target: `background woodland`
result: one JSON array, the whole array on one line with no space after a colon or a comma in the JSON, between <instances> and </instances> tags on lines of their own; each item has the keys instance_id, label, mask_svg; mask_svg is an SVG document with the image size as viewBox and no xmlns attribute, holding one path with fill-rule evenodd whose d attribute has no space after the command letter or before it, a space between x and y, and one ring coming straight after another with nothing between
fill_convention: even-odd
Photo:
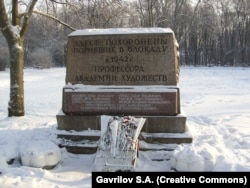
<instances>
[{"instance_id":1,"label":"background woodland","mask_svg":"<svg viewBox=\"0 0 250 188\"><path fill-rule=\"evenodd\" d=\"M226 0L222 1L218 0L72 0L66 3L59 1L42 1L36 5L36 10L46 13L44 15L34 12L25 38L25 67L46 68L64 66L64 51L67 40L68 34L77 29L93 28L142 27L169 27L174 31L180 47L181 65L206 66L250 66L250 0ZM3 70L9 66L8 46L1 32L0 34L0 70ZM62 24L67 23L68 27Z\"/></svg>"}]
</instances>

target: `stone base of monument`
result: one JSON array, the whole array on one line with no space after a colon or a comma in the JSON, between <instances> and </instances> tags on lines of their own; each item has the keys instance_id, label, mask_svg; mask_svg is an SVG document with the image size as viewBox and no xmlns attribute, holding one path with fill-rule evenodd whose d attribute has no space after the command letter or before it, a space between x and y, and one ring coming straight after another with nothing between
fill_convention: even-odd
<instances>
[{"instance_id":1,"label":"stone base of monument","mask_svg":"<svg viewBox=\"0 0 250 188\"><path fill-rule=\"evenodd\" d=\"M61 112L57 115L58 127L57 134L60 141L60 147L65 147L69 152L77 154L89 154L97 152L99 140L101 135L101 116L67 116ZM151 150L154 148L158 148L154 144L158 145L159 144L167 150L178 144L187 143L192 143L193 138L191 132L190 132L186 123L186 118L184 114L180 114L176 116L143 116L146 120L140 134L139 139L139 143L147 143L147 147L145 147L145 144L139 147L139 150ZM150 144L153 147L149 147ZM163 150L162 148L159 150Z\"/></svg>"},{"instance_id":2,"label":"stone base of monument","mask_svg":"<svg viewBox=\"0 0 250 188\"><path fill-rule=\"evenodd\" d=\"M185 114L182 113L174 116L135 116L138 117L142 117L147 119L144 126L142 131L144 132L153 133L184 133L187 131L186 118ZM64 130L68 131L75 130L73 131L95 130L100 130L101 126L100 125L100 119L101 115L88 115L84 116L74 115L67 115L60 111L56 116L58 125L57 129L60 130Z\"/></svg>"},{"instance_id":3,"label":"stone base of monument","mask_svg":"<svg viewBox=\"0 0 250 188\"><path fill-rule=\"evenodd\" d=\"M61 140L60 147L66 147L69 152L76 153L93 153L97 151L97 143L100 136L101 126L101 117L104 115L121 116L133 116L139 118L145 118L146 120L141 131L141 135L139 139L149 143L175 144L188 143L192 143L192 137L189 133L186 122L186 116L182 111L180 107L180 94L178 86L98 86L68 85L63 88L63 106L59 113L56 116L58 124L58 136Z\"/></svg>"},{"instance_id":4,"label":"stone base of monument","mask_svg":"<svg viewBox=\"0 0 250 188\"><path fill-rule=\"evenodd\" d=\"M101 133L100 130L91 130L75 131L73 130L69 131L61 130L57 130L57 134L56 132L59 142L59 147L64 148L66 148L68 152L78 154L92 154L96 152L98 147L99 142Z\"/></svg>"}]
</instances>

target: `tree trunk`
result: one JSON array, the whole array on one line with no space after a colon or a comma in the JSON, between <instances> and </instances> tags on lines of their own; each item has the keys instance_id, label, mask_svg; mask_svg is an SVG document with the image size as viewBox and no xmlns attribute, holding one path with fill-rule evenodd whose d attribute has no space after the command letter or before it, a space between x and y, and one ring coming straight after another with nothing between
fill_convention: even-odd
<instances>
[{"instance_id":1,"label":"tree trunk","mask_svg":"<svg viewBox=\"0 0 250 188\"><path fill-rule=\"evenodd\" d=\"M24 40L25 34L27 30L33 10L37 1L38 0L30 0L27 6L26 12L21 14L18 12L19 8L19 0L12 0L12 13L10 18L6 12L4 0L0 0L0 29L4 36L8 44L10 57L10 97L8 109L8 116L24 116L24 86L23 79L24 57Z\"/></svg>"},{"instance_id":2,"label":"tree trunk","mask_svg":"<svg viewBox=\"0 0 250 188\"><path fill-rule=\"evenodd\" d=\"M8 41L10 56L10 97L8 109L8 116L24 116L24 88L23 75L24 61L23 40L22 38L18 38L17 40L12 41Z\"/></svg>"}]
</instances>

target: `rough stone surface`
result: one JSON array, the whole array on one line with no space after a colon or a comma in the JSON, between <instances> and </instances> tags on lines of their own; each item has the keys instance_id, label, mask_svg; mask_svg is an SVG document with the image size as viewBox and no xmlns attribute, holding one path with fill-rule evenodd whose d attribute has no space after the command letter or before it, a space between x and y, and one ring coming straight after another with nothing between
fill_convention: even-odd
<instances>
[{"instance_id":1,"label":"rough stone surface","mask_svg":"<svg viewBox=\"0 0 250 188\"><path fill-rule=\"evenodd\" d=\"M178 46L173 31L167 28L131 28L129 29L121 28L114 31L109 29L88 29L76 31L70 34L68 38L66 62L67 69L66 74L66 83L76 84L99 85L175 85L178 83L179 71L179 63Z\"/></svg>"},{"instance_id":2,"label":"rough stone surface","mask_svg":"<svg viewBox=\"0 0 250 188\"><path fill-rule=\"evenodd\" d=\"M71 115L73 116L62 114L64 113L60 113L56 115L56 117L58 124L57 128L60 130L64 130L68 131L72 130L79 131L91 129L94 130L100 130L101 127L100 122L100 116L93 115L91 116L81 116Z\"/></svg>"},{"instance_id":3,"label":"rough stone surface","mask_svg":"<svg viewBox=\"0 0 250 188\"><path fill-rule=\"evenodd\" d=\"M143 132L155 133L159 132L160 133L182 133L186 132L186 117L184 114L180 114L176 116L137 116L146 118L145 124L144 125L142 129ZM101 128L100 116L93 115L91 116L79 116L75 115L69 116L61 113L56 116L58 124L58 129L61 130L65 130L69 131L72 130L79 131L91 129L96 130L100 130Z\"/></svg>"}]
</instances>

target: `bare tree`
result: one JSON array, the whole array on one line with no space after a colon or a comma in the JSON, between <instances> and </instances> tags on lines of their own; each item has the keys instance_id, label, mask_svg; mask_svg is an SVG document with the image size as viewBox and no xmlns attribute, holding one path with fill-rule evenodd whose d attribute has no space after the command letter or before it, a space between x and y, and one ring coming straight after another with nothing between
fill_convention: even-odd
<instances>
[{"instance_id":1,"label":"bare tree","mask_svg":"<svg viewBox=\"0 0 250 188\"><path fill-rule=\"evenodd\" d=\"M155 8L157 1L153 0L138 0L138 3L137 8L140 14L141 21L141 25L145 27L153 27L155 22L155 14L156 10Z\"/></svg>"},{"instance_id":2,"label":"bare tree","mask_svg":"<svg viewBox=\"0 0 250 188\"><path fill-rule=\"evenodd\" d=\"M12 11L11 18L8 17L5 6L4 0L0 0L0 25L1 31L6 39L9 48L10 58L10 97L8 111L9 116L24 116L24 88L23 79L24 57L24 49L23 51L25 33L26 33L33 10L37 0L30 1L26 9L25 13L19 13L19 7L18 0L12 0Z\"/></svg>"},{"instance_id":3,"label":"bare tree","mask_svg":"<svg viewBox=\"0 0 250 188\"><path fill-rule=\"evenodd\" d=\"M127 15L129 12L127 7L126 6L127 2L122 2L121 0L117 1L111 0L88 0L86 3L87 7L86 8L86 17L88 21L88 26L92 28L104 28L121 27L126 24Z\"/></svg>"},{"instance_id":4,"label":"bare tree","mask_svg":"<svg viewBox=\"0 0 250 188\"><path fill-rule=\"evenodd\" d=\"M7 42L9 50L10 60L10 98L8 108L8 116L24 116L25 112L24 107L24 86L23 79L24 57L24 41L25 37L33 12L49 17L69 27L69 25L65 24L58 19L54 17L34 10L36 3L37 5L37 0L30 0L28 4L26 4L22 1L12 0L11 7L11 14L9 17L6 10L6 6L4 0L0 0L0 25L1 31L5 38ZM25 11L21 12L22 9L19 7L24 4L26 7Z\"/></svg>"}]
</instances>

